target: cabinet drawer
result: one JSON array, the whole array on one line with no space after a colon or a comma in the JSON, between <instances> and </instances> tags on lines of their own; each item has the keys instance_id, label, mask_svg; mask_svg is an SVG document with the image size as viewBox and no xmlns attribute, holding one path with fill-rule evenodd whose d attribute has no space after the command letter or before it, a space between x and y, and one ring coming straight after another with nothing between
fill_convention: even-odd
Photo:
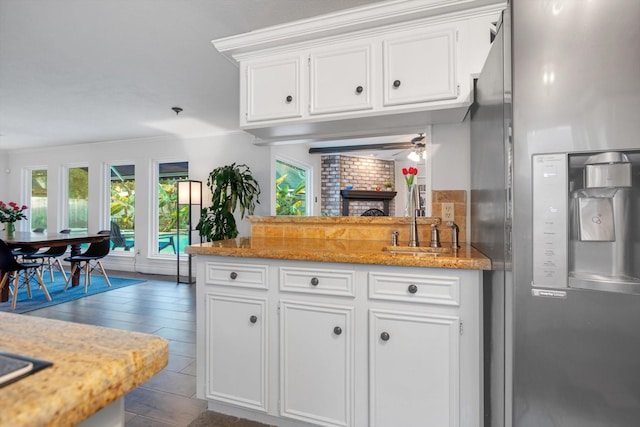
<instances>
[{"instance_id":1,"label":"cabinet drawer","mask_svg":"<svg viewBox=\"0 0 640 427\"><path fill-rule=\"evenodd\" d=\"M340 271L316 269L305 269L289 267L282 267L280 270L280 290L285 291L329 295L346 296L355 297L354 287L355 272L346 270Z\"/></svg>"},{"instance_id":2,"label":"cabinet drawer","mask_svg":"<svg viewBox=\"0 0 640 427\"><path fill-rule=\"evenodd\" d=\"M459 277L453 276L440 276L424 274L393 274L377 272L370 272L368 282L369 298L373 299L431 304L439 305L456 306L460 306L460 281Z\"/></svg>"},{"instance_id":3,"label":"cabinet drawer","mask_svg":"<svg viewBox=\"0 0 640 427\"><path fill-rule=\"evenodd\" d=\"M207 262L205 266L205 284L262 289L268 289L268 266L264 265L238 264Z\"/></svg>"}]
</instances>

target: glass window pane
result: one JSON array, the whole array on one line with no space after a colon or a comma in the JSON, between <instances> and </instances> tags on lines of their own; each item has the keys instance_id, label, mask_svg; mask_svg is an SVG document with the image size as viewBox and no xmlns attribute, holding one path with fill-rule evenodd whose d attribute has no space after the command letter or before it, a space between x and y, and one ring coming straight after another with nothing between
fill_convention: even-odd
<instances>
[{"instance_id":1,"label":"glass window pane","mask_svg":"<svg viewBox=\"0 0 640 427\"><path fill-rule=\"evenodd\" d=\"M110 169L110 214L112 225L112 250L117 251L132 251L135 247L135 165L112 165Z\"/></svg>"},{"instance_id":2,"label":"glass window pane","mask_svg":"<svg viewBox=\"0 0 640 427\"><path fill-rule=\"evenodd\" d=\"M75 232L88 232L88 193L89 189L88 174L88 167L75 167L68 170L68 228Z\"/></svg>"},{"instance_id":3,"label":"glass window pane","mask_svg":"<svg viewBox=\"0 0 640 427\"><path fill-rule=\"evenodd\" d=\"M306 196L307 174L307 170L276 159L276 215L290 215L305 216L307 203Z\"/></svg>"},{"instance_id":4,"label":"glass window pane","mask_svg":"<svg viewBox=\"0 0 640 427\"><path fill-rule=\"evenodd\" d=\"M188 216L187 218L188 206L181 206L180 211L180 220L178 224L176 180L188 179L188 162L159 163L158 204L158 252L162 254L174 254L179 246L180 253L184 253L184 248L188 245L187 224ZM180 229L180 242L177 242L177 231L179 225Z\"/></svg>"},{"instance_id":5,"label":"glass window pane","mask_svg":"<svg viewBox=\"0 0 640 427\"><path fill-rule=\"evenodd\" d=\"M31 170L31 189L30 212L31 229L36 229L40 228L45 229L47 228L47 199L48 171L46 170Z\"/></svg>"}]
</instances>

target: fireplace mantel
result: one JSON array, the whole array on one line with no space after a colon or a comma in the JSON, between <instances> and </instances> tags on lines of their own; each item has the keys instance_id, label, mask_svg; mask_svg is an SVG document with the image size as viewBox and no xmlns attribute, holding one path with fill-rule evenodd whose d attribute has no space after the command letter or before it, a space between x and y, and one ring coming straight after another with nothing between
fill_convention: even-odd
<instances>
[{"instance_id":1,"label":"fireplace mantel","mask_svg":"<svg viewBox=\"0 0 640 427\"><path fill-rule=\"evenodd\" d=\"M397 192L393 191L377 191L355 190L341 190L340 193L343 199L342 208L342 216L349 216L349 202L352 200L377 201L383 202L383 210L385 215L389 216L389 202L396 196Z\"/></svg>"}]
</instances>

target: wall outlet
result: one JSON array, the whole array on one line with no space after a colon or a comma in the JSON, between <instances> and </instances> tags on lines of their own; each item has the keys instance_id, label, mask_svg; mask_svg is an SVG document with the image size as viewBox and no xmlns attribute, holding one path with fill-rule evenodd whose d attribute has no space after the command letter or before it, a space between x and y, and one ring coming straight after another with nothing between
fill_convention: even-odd
<instances>
[{"instance_id":1,"label":"wall outlet","mask_svg":"<svg viewBox=\"0 0 640 427\"><path fill-rule=\"evenodd\" d=\"M454 203L442 203L441 219L443 222L454 221Z\"/></svg>"}]
</instances>

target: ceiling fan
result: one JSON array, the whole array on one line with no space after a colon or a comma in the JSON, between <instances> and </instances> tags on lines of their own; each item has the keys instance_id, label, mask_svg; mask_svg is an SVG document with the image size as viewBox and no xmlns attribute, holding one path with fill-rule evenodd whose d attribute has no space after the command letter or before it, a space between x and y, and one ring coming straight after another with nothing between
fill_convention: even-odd
<instances>
[{"instance_id":1,"label":"ceiling fan","mask_svg":"<svg viewBox=\"0 0 640 427\"><path fill-rule=\"evenodd\" d=\"M349 152L364 152L361 154L372 154L378 151L393 150L397 151L388 157L397 158L401 156L405 156L406 151L409 151L408 156L409 159L416 162L427 157L425 147L426 145L424 133L420 133L417 137L415 137L408 142L388 142L372 144L342 145L338 146L318 147L313 147L309 148L309 154L335 154Z\"/></svg>"}]
</instances>

